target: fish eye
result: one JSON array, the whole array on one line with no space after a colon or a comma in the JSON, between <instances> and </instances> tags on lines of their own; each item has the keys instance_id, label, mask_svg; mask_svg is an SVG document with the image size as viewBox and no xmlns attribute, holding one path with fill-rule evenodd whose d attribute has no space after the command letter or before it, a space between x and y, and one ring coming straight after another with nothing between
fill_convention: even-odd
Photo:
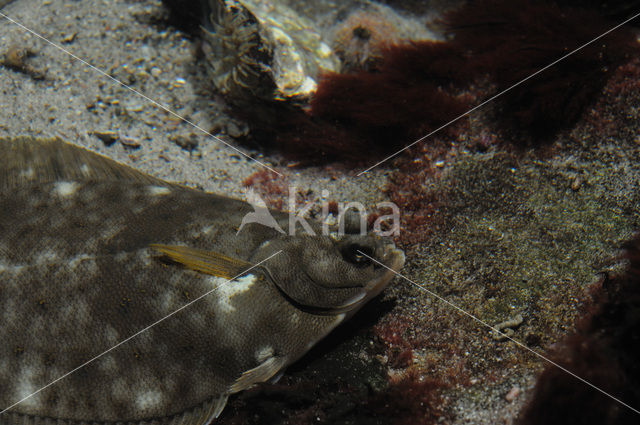
<instances>
[{"instance_id":1,"label":"fish eye","mask_svg":"<svg viewBox=\"0 0 640 425\"><path fill-rule=\"evenodd\" d=\"M373 257L373 251L370 247L363 246L356 244L349 244L344 248L342 253L345 260L349 262L359 266L363 266L369 264L372 260L368 257Z\"/></svg>"}]
</instances>

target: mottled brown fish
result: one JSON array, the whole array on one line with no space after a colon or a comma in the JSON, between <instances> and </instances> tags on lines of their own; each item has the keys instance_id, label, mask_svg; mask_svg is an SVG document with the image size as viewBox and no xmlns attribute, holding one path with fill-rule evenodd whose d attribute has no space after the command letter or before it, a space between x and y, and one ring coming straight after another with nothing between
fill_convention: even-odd
<instances>
[{"instance_id":1,"label":"mottled brown fish","mask_svg":"<svg viewBox=\"0 0 640 425\"><path fill-rule=\"evenodd\" d=\"M255 223L247 224L236 234L244 216L254 209L245 202L166 183L91 152L57 140L40 141L26 138L0 141L0 397L0 424L143 423L204 425L220 414L228 396L256 383L271 380L389 283L393 273L359 253L363 252L396 271L403 265L404 255L390 241L374 236L287 236L274 229ZM273 211L274 218L285 229L288 215ZM203 297L163 320L198 297Z\"/></svg>"}]
</instances>

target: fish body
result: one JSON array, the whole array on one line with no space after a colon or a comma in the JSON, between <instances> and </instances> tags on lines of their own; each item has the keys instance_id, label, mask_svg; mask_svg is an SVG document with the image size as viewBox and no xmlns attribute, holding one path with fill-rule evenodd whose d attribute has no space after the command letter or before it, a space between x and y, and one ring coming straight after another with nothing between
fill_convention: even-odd
<instances>
[{"instance_id":1,"label":"fish body","mask_svg":"<svg viewBox=\"0 0 640 425\"><path fill-rule=\"evenodd\" d=\"M358 254L364 252L396 271L402 266L405 257L391 242L374 236L288 236L273 228L250 222L238 231L243 217L254 209L244 202L164 182L88 151L57 140L0 140L0 149L6 153L0 161L0 338L0 409L10 409L0 415L0 424L107 422L207 423L221 412L228 396L256 383L271 380L387 285L393 274ZM272 215L282 228L287 228L288 215L273 210Z\"/></svg>"}]
</instances>

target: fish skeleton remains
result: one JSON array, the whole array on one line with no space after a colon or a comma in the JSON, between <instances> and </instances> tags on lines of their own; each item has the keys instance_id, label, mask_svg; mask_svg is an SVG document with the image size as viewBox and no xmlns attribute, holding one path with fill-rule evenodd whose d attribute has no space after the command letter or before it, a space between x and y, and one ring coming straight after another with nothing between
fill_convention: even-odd
<instances>
[{"instance_id":1,"label":"fish skeleton remains","mask_svg":"<svg viewBox=\"0 0 640 425\"><path fill-rule=\"evenodd\" d=\"M0 139L0 383L0 425L72 424L118 422L124 424L206 424L221 413L228 396L256 383L271 380L387 285L394 273L359 253L363 252L395 271L401 269L405 255L391 241L375 236L286 236L271 228L255 223L246 225L235 235L243 217L254 209L244 202L168 183L61 140ZM284 228L289 216L274 210L273 216Z\"/></svg>"}]
</instances>

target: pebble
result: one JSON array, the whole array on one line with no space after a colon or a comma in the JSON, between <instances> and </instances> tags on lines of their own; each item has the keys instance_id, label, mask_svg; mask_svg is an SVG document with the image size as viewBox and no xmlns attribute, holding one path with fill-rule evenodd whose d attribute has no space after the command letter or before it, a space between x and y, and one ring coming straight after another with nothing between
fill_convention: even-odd
<instances>
[{"instance_id":1,"label":"pebble","mask_svg":"<svg viewBox=\"0 0 640 425\"><path fill-rule=\"evenodd\" d=\"M27 62L27 59L35 55L35 53L29 49L14 45L9 47L4 54L1 64L7 67L30 76L32 78L37 80L44 79L45 75L45 72L34 68Z\"/></svg>"},{"instance_id":2,"label":"pebble","mask_svg":"<svg viewBox=\"0 0 640 425\"><path fill-rule=\"evenodd\" d=\"M194 150L198 145L198 139L196 135L192 133L188 137L186 136L178 135L170 137L170 140L185 150L190 151Z\"/></svg>"},{"instance_id":3,"label":"pebble","mask_svg":"<svg viewBox=\"0 0 640 425\"><path fill-rule=\"evenodd\" d=\"M118 139L119 138L118 134L112 131L94 131L90 133L88 133L95 136L103 142L106 146L110 146L115 143Z\"/></svg>"},{"instance_id":4,"label":"pebble","mask_svg":"<svg viewBox=\"0 0 640 425\"><path fill-rule=\"evenodd\" d=\"M510 391L505 395L505 399L509 402L513 402L521 393L521 391L519 387L515 386L513 387L512 387Z\"/></svg>"},{"instance_id":5,"label":"pebble","mask_svg":"<svg viewBox=\"0 0 640 425\"><path fill-rule=\"evenodd\" d=\"M63 44L69 44L76 40L77 34L77 32L73 32L69 34L64 36L61 41L62 41Z\"/></svg>"},{"instance_id":6,"label":"pebble","mask_svg":"<svg viewBox=\"0 0 640 425\"><path fill-rule=\"evenodd\" d=\"M141 146L139 142L132 138L120 135L119 138L120 143L124 146L129 148L136 149L140 148Z\"/></svg>"},{"instance_id":7,"label":"pebble","mask_svg":"<svg viewBox=\"0 0 640 425\"><path fill-rule=\"evenodd\" d=\"M571 189L574 191L578 191L582 185L583 181L582 178L578 177L574 178L571 184Z\"/></svg>"}]
</instances>

